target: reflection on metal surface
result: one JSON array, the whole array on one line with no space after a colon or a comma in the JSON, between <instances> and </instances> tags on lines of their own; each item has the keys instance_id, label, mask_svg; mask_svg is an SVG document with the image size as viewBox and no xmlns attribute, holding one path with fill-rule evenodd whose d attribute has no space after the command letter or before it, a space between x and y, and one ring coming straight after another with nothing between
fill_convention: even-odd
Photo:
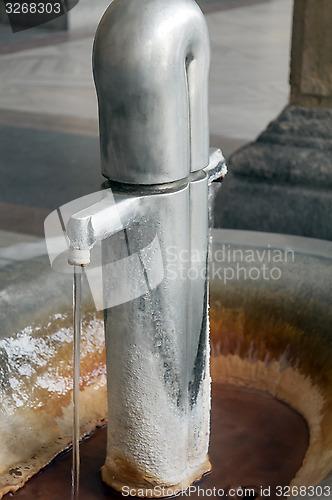
<instances>
[{"instance_id":1,"label":"reflection on metal surface","mask_svg":"<svg viewBox=\"0 0 332 500\"><path fill-rule=\"evenodd\" d=\"M94 46L93 65L99 108L102 172L107 179L112 196L71 216L67 225L70 244L69 259L71 264L90 264L90 248L102 239L103 299L105 314L109 415L107 457L102 472L104 481L119 491L125 485L143 489L146 495L155 496L153 486L186 488L211 468L208 457L210 394L208 327L208 185L226 173L224 158L218 149L209 154L208 106L208 76L210 53L207 25L201 11L193 0L115 0L106 11L97 30ZM114 272L121 262L121 274Z\"/></svg>"}]
</instances>

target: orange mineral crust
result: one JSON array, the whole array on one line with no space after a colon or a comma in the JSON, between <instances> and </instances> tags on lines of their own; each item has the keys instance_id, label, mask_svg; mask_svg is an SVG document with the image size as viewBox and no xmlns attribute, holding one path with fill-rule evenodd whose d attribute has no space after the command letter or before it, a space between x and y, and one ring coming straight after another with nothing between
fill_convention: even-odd
<instances>
[{"instance_id":1,"label":"orange mineral crust","mask_svg":"<svg viewBox=\"0 0 332 500\"><path fill-rule=\"evenodd\" d=\"M211 373L213 381L258 389L267 393L288 405L302 415L308 424L310 435L310 442L301 468L292 482L292 486L306 486L318 483L325 478L331 469L332 429L332 399L331 395L332 375L332 357L329 342L329 326L320 310L320 305L313 301L304 303L292 297L282 298L276 293L269 295L267 291L261 297L255 289L235 291L230 289L226 292L218 287L211 287L210 308L211 348Z\"/></svg>"}]
</instances>

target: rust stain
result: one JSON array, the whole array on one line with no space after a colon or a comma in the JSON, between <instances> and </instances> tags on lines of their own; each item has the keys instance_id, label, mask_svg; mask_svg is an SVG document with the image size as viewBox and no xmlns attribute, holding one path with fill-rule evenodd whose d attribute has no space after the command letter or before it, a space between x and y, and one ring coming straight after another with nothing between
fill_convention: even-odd
<instances>
[{"instance_id":1,"label":"rust stain","mask_svg":"<svg viewBox=\"0 0 332 500\"><path fill-rule=\"evenodd\" d=\"M260 360L266 362L282 360L283 365L298 369L304 375L310 378L324 390L330 390L332 383L332 350L328 335L324 333L319 335L312 329L300 325L277 307L269 307L259 301L251 301L249 305L242 305L238 299L226 305L222 297L215 293L211 295L210 312L211 350L212 356L236 354L245 360L249 358L252 362Z\"/></svg>"}]
</instances>

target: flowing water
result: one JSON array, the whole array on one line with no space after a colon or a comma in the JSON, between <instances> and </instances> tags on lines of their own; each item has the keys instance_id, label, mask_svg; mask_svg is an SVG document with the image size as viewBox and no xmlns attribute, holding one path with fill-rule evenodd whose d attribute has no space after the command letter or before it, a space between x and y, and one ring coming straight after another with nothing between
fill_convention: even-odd
<instances>
[{"instance_id":1,"label":"flowing water","mask_svg":"<svg viewBox=\"0 0 332 500\"><path fill-rule=\"evenodd\" d=\"M73 321L74 325L73 348L73 444L72 479L72 500L78 500L79 496L80 459L79 441L80 437L79 412L80 373L80 350L81 328L81 317L82 295L82 282L83 268L76 266L74 268L73 306Z\"/></svg>"}]
</instances>

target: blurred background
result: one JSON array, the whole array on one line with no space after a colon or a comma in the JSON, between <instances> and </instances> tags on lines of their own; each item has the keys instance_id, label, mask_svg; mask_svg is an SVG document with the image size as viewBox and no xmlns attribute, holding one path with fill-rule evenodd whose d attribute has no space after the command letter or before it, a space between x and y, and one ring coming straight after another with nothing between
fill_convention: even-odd
<instances>
[{"instance_id":1,"label":"blurred background","mask_svg":"<svg viewBox=\"0 0 332 500\"><path fill-rule=\"evenodd\" d=\"M97 104L92 74L91 57L93 38L98 23L110 0L80 0L78 4L64 16L41 26L13 33L1 1L0 22L0 245L7 246L19 241L29 241L43 236L43 222L48 213L65 203L88 193L98 190L101 182L99 154ZM312 157L306 166L301 155L301 169L292 163L297 150L280 152L270 137L260 141L258 154L255 140L290 101L289 79L294 0L199 0L199 4L205 14L210 33L212 53L210 80L210 144L222 149L228 160L231 171L217 196L215 211L216 226L290 233L329 239L326 221L323 229L311 229L322 223L311 224L303 208L308 206L308 198L294 207L295 196L292 190L286 200L280 193L293 188L308 189L303 184L311 182ZM329 188L327 178L320 175L320 197L323 188ZM323 219L316 197L313 203L318 219ZM331 122L331 116L328 110L324 122L329 129ZM321 6L332 11L328 0L322 0ZM313 2L295 0L295 5L301 3L303 8ZM277 141L279 149L286 144L284 137ZM286 133L294 135L294 127L289 124ZM288 188L275 194L275 185ZM300 226L295 216L299 211L303 222ZM322 210L326 214L329 205L325 204ZM319 137L320 151L325 147ZM307 19L304 11L297 16ZM329 202L329 192L322 197ZM277 125L273 141L280 130ZM291 121L288 115L282 122ZM311 129L306 126L304 136Z\"/></svg>"}]
</instances>

